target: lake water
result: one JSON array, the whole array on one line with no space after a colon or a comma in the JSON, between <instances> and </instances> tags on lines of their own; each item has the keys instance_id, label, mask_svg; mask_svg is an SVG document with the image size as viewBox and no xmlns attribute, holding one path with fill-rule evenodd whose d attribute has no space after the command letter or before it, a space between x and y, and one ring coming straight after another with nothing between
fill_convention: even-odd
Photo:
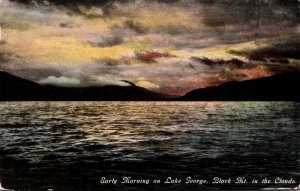
<instances>
[{"instance_id":1,"label":"lake water","mask_svg":"<svg viewBox=\"0 0 300 191\"><path fill-rule=\"evenodd\" d=\"M292 187L300 183L300 103L286 102L9 102L1 102L0 107L0 176L3 186L17 190L147 190L197 190L207 188L239 188L248 189L272 187ZM159 184L121 184L122 177L130 177L134 179L159 179L163 182ZM251 184L252 179L261 180L266 177L273 181L277 177L284 179L294 179L297 183L289 184L263 184L259 182L255 184ZM234 180L238 177L246 177L247 183L243 184L212 184L215 177ZM185 178L190 176L194 179L207 179L207 184L185 184ZM180 184L163 184L168 177L183 179ZM100 181L102 177L119 180L117 184L102 184Z\"/></svg>"}]
</instances>

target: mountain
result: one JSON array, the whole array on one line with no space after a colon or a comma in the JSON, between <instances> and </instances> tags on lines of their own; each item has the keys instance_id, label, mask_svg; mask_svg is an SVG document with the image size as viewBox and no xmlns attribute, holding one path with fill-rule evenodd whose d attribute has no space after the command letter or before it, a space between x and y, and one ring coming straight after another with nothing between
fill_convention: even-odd
<instances>
[{"instance_id":1,"label":"mountain","mask_svg":"<svg viewBox=\"0 0 300 191\"><path fill-rule=\"evenodd\" d=\"M1 101L5 101L34 100L40 100L40 98L45 97L46 93L43 87L40 85L34 82L20 78L5 72L0 71L0 99Z\"/></svg>"},{"instance_id":2,"label":"mountain","mask_svg":"<svg viewBox=\"0 0 300 191\"><path fill-rule=\"evenodd\" d=\"M274 76L257 79L238 82L237 81L225 83L219 86L205 88L194 90L188 93L184 96L176 100L183 101L300 101L300 72L294 72L290 73L279 74Z\"/></svg>"},{"instance_id":3,"label":"mountain","mask_svg":"<svg viewBox=\"0 0 300 191\"><path fill-rule=\"evenodd\" d=\"M166 98L161 94L147 90L147 89L136 86L113 86L91 87L80 87L82 88L74 87L62 87L45 85L41 85L37 83L24 79L15 76L5 72L0 72L0 101L152 101L163 100Z\"/></svg>"},{"instance_id":4,"label":"mountain","mask_svg":"<svg viewBox=\"0 0 300 191\"><path fill-rule=\"evenodd\" d=\"M179 98L171 98L165 95L150 91L144 88L138 87L133 84L128 82L129 86L117 86L87 87L62 87L46 85L41 85L37 83L0 71L0 101L169 101L251 101L300 101L300 73L295 72L291 73L286 73L264 78L257 79L238 82L228 82L218 86L194 90Z\"/></svg>"},{"instance_id":5,"label":"mountain","mask_svg":"<svg viewBox=\"0 0 300 191\"><path fill-rule=\"evenodd\" d=\"M48 93L47 100L58 101L157 101L165 99L161 94L154 92L148 90L137 86L114 86L110 86L94 87L71 88L52 86L44 86Z\"/></svg>"}]
</instances>

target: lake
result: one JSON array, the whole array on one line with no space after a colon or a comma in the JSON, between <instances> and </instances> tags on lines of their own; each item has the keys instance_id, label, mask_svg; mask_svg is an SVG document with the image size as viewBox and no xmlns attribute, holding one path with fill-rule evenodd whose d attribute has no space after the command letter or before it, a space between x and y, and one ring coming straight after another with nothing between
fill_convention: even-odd
<instances>
[{"instance_id":1,"label":"lake","mask_svg":"<svg viewBox=\"0 0 300 191\"><path fill-rule=\"evenodd\" d=\"M271 187L292 187L299 184L300 176L300 103L288 102L0 102L0 176L3 186L17 190L147 190L192 190L222 188L257 189ZM287 180L294 179L296 183L274 183L276 178ZM206 182L185 183L188 177L194 180L206 180ZM247 183L235 184L236 178L245 178ZM271 179L271 183L267 184L260 182L265 178ZM251 184L252 179L257 179L259 183ZM216 178L223 182L212 184ZM152 180L159 180L162 182L154 184ZM120 183L126 179L129 183ZM168 179L173 182L165 183ZM230 179L231 183L225 182Z\"/></svg>"}]
</instances>

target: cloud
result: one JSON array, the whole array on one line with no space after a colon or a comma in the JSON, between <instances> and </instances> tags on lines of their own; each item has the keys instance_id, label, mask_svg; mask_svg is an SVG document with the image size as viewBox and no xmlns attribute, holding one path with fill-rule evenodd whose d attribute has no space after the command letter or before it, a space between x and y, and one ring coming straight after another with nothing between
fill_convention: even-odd
<instances>
[{"instance_id":1,"label":"cloud","mask_svg":"<svg viewBox=\"0 0 300 191\"><path fill-rule=\"evenodd\" d=\"M183 94L193 89L219 84L229 80L240 80L259 77L270 74L271 67L265 65L272 65L272 71L286 70L278 64L284 65L285 57L297 59L298 43L293 36L299 34L297 28L298 10L293 1L271 0L168 0L161 1L139 0L118 1L82 0L73 1L61 0L50 0L49 4L42 1L36 0L37 5L30 4L31 0L23 1L26 5L6 0L1 7L0 14L4 43L0 45L0 51L1 69L25 78L40 82L66 86L77 86L130 85L120 80L133 82L137 85L165 93L176 94ZM251 50L239 45L230 52L236 43L253 41ZM269 43L268 48L255 45L262 38L266 38ZM279 36L291 37L288 42L272 43ZM267 58L269 62L253 60L253 56Z\"/></svg>"},{"instance_id":2,"label":"cloud","mask_svg":"<svg viewBox=\"0 0 300 191\"><path fill-rule=\"evenodd\" d=\"M10 58L11 60L12 54L5 52L0 52L0 64L1 64L9 62Z\"/></svg>"},{"instance_id":3,"label":"cloud","mask_svg":"<svg viewBox=\"0 0 300 191\"><path fill-rule=\"evenodd\" d=\"M112 36L114 35L105 37L104 36L99 38L89 40L89 42L92 46L99 47L108 47L122 44L124 41L122 37L118 36Z\"/></svg>"},{"instance_id":4,"label":"cloud","mask_svg":"<svg viewBox=\"0 0 300 191\"><path fill-rule=\"evenodd\" d=\"M135 85L141 87L151 90L157 90L161 87L160 86L150 82L142 78L135 80L134 83Z\"/></svg>"},{"instance_id":5,"label":"cloud","mask_svg":"<svg viewBox=\"0 0 300 191\"><path fill-rule=\"evenodd\" d=\"M68 77L62 76L60 77L50 76L46 78L39 81L38 82L38 83L46 85L56 85L66 87L72 86L73 87L82 85L81 84L80 79L79 79L72 77Z\"/></svg>"},{"instance_id":6,"label":"cloud","mask_svg":"<svg viewBox=\"0 0 300 191\"><path fill-rule=\"evenodd\" d=\"M106 75L102 75L86 76L85 79L85 86L104 86L108 85L123 86L130 86L130 84L121 80L119 80L108 74L104 74Z\"/></svg>"},{"instance_id":7,"label":"cloud","mask_svg":"<svg viewBox=\"0 0 300 191\"><path fill-rule=\"evenodd\" d=\"M50 76L61 76L61 72L58 72L60 71L56 69L51 67L44 68L34 67L27 67L23 65L13 64L9 63L11 64L2 65L2 67L0 67L1 68L7 72L23 78L25 78L34 81L38 81L42 79L48 78Z\"/></svg>"},{"instance_id":8,"label":"cloud","mask_svg":"<svg viewBox=\"0 0 300 191\"><path fill-rule=\"evenodd\" d=\"M232 53L237 54L243 54L247 56L250 60L265 60L270 59L270 61L274 62L279 61L277 62L287 63L289 62L282 59L286 59L290 58L295 59L300 59L300 53L299 55L300 49L300 38L294 37L293 39L289 39L284 42L274 43L273 45L262 48L256 49L251 51L237 52L233 51Z\"/></svg>"},{"instance_id":9,"label":"cloud","mask_svg":"<svg viewBox=\"0 0 300 191\"><path fill-rule=\"evenodd\" d=\"M162 51L164 52L160 51L162 52L158 51L154 51L155 50L151 51L147 51L139 53L137 53L136 58L146 63L151 63L156 62L156 59L163 58L169 58L174 56L170 55L168 52Z\"/></svg>"},{"instance_id":10,"label":"cloud","mask_svg":"<svg viewBox=\"0 0 300 191\"><path fill-rule=\"evenodd\" d=\"M221 59L211 59L204 57L205 58L191 57L191 60L199 63L204 64L211 67L226 67L242 69L247 69L255 67L255 65L246 62L238 59L236 58L231 59L227 60Z\"/></svg>"},{"instance_id":11,"label":"cloud","mask_svg":"<svg viewBox=\"0 0 300 191\"><path fill-rule=\"evenodd\" d=\"M17 2L29 5L44 5L53 4L60 5L69 6L73 4L74 5L103 5L109 2L110 0L75 0L69 1L71 0L12 0L10 1Z\"/></svg>"},{"instance_id":12,"label":"cloud","mask_svg":"<svg viewBox=\"0 0 300 191\"><path fill-rule=\"evenodd\" d=\"M263 24L266 20L269 25L275 24L279 22L281 23L288 22L296 22L295 18L296 19L299 15L299 11L298 4L296 0L284 0L286 1L278 0L221 0L212 0L204 6L206 13L205 11L204 21L207 25L212 26L240 25L244 23L250 24L251 22L255 25ZM264 25L259 26L264 28Z\"/></svg>"}]
</instances>

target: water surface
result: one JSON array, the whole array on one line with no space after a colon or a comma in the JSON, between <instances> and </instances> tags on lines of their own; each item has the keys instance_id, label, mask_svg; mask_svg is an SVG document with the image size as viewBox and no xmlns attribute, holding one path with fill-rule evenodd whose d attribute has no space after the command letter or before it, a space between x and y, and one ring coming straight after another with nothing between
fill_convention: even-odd
<instances>
[{"instance_id":1,"label":"water surface","mask_svg":"<svg viewBox=\"0 0 300 191\"><path fill-rule=\"evenodd\" d=\"M300 179L300 104L291 102L6 102L1 102L0 107L0 176L7 187L23 190L38 190L50 188L57 190L163 190L188 190L204 188L233 188L237 185L187 185L183 184L175 185L138 185L134 184L124 185L104 185L99 183L100 178L104 177L120 179L125 176L154 179L160 178L164 180L169 176L185 179L188 175L197 178L213 179L214 177L235 178L239 176L250 178L278 177ZM247 188L263 188L267 185L248 185L241 186Z\"/></svg>"}]
</instances>

